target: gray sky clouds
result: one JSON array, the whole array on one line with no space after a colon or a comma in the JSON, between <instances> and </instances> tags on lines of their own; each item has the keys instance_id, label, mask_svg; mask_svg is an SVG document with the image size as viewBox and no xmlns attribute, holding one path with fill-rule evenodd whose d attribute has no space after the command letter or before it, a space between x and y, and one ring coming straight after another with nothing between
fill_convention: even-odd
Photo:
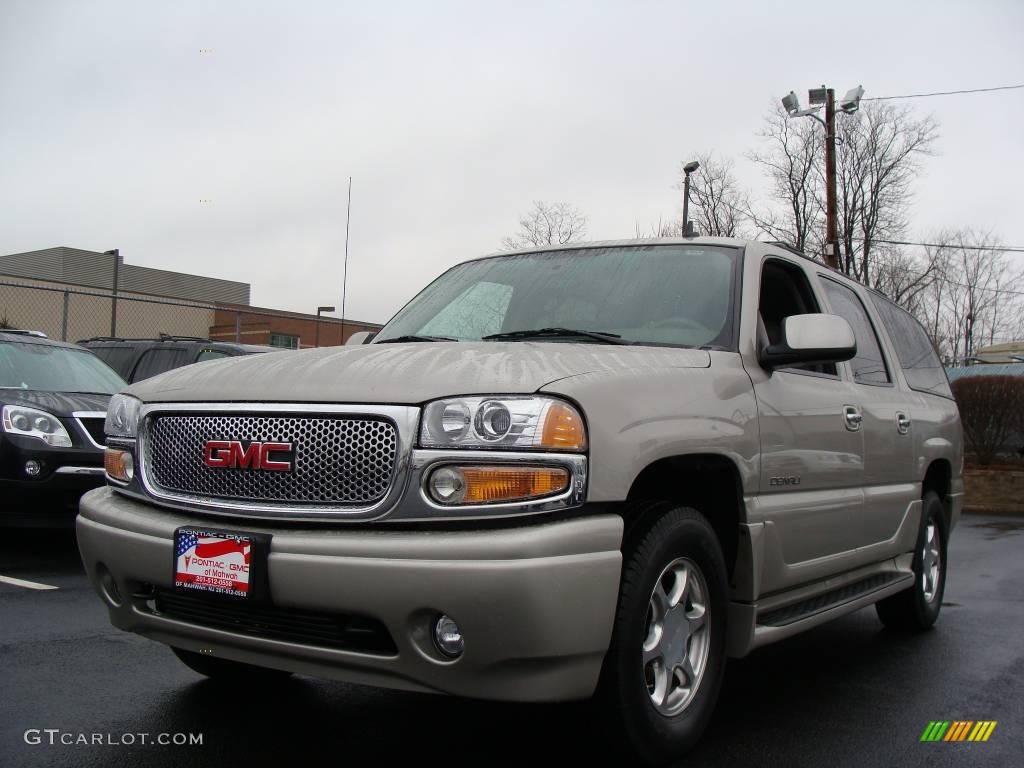
<instances>
[{"instance_id":1,"label":"gray sky clouds","mask_svg":"<svg viewBox=\"0 0 1024 768\"><path fill-rule=\"evenodd\" d=\"M458 261L495 250L534 199L570 201L588 214L592 239L633 236L634 227L678 216L678 163L700 149L735 157L741 182L757 191L762 180L741 154L753 146L763 116L779 96L827 82L841 92L862 82L868 97L1024 82L1024 4L1017 2L861 2L855 6L806 2L616 3L71 2L0 0L0 254L63 245L99 250L117 247L131 263L251 282L255 304L305 311L340 302L347 178L354 177L348 315L382 322L428 280ZM917 191L912 232L918 239L940 227L968 225L992 230L1012 245L1024 240L1018 229L1024 100L1024 91L914 100L916 110L933 113L940 122L939 154L927 161Z\"/></svg>"}]
</instances>

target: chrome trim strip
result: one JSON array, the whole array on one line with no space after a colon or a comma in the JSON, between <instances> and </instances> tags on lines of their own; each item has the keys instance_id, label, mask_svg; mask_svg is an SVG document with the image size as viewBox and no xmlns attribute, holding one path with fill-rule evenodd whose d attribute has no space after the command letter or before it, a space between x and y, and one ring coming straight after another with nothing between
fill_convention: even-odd
<instances>
[{"instance_id":1,"label":"chrome trim strip","mask_svg":"<svg viewBox=\"0 0 1024 768\"><path fill-rule=\"evenodd\" d=\"M106 473L103 467L85 466L60 466L54 473L59 474L86 475L95 476L102 476Z\"/></svg>"},{"instance_id":2,"label":"chrome trim strip","mask_svg":"<svg viewBox=\"0 0 1024 768\"><path fill-rule=\"evenodd\" d=\"M414 406L274 403L155 403L143 405L140 415L136 454L137 474L146 493L154 499L180 506L227 516L289 520L367 520L381 517L399 502L406 489L409 471L409 457L418 429L420 409ZM317 505L313 506L292 506L285 504L200 497L164 490L151 480L146 460L148 433L151 416L206 412L212 415L245 413L284 415L375 416L390 420L398 431L398 449L390 486L384 498L372 505L363 507Z\"/></svg>"},{"instance_id":3,"label":"chrome trim strip","mask_svg":"<svg viewBox=\"0 0 1024 768\"><path fill-rule=\"evenodd\" d=\"M76 411L71 414L86 437L91 445L102 451L106 447L102 444L98 443L93 439L92 435L82 422L81 418L106 418L106 411Z\"/></svg>"},{"instance_id":4,"label":"chrome trim strip","mask_svg":"<svg viewBox=\"0 0 1024 768\"><path fill-rule=\"evenodd\" d=\"M527 452L512 452L505 450L430 450L422 449L413 451L409 490L401 506L390 515L389 520L456 520L470 518L497 518L536 514L582 506L586 496L588 464L586 456L575 454ZM531 501L477 505L441 505L430 499L426 484L433 469L443 465L466 465L469 464L540 466L554 466L566 469L570 475L569 487L563 493Z\"/></svg>"}]
</instances>

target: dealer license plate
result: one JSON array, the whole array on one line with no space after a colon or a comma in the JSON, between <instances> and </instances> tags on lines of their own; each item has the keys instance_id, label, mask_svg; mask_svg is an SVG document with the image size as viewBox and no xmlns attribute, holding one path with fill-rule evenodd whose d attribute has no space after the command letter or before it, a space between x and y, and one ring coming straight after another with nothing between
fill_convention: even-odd
<instances>
[{"instance_id":1,"label":"dealer license plate","mask_svg":"<svg viewBox=\"0 0 1024 768\"><path fill-rule=\"evenodd\" d=\"M254 569L257 565L259 547L256 536L246 534L230 533L188 528L181 528L175 531L175 546L174 583L176 588L212 593L237 598L249 598L252 593ZM259 562L266 563L266 558L259 558Z\"/></svg>"}]
</instances>

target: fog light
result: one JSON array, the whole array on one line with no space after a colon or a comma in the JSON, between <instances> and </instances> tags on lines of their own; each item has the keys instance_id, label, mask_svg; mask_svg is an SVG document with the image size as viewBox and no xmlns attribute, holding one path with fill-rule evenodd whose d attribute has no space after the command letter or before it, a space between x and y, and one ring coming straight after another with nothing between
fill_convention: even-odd
<instances>
[{"instance_id":1,"label":"fog light","mask_svg":"<svg viewBox=\"0 0 1024 768\"><path fill-rule=\"evenodd\" d=\"M436 646L441 653L450 658L456 658L462 655L464 648L464 639L458 626L452 618L446 615L441 615L436 621L434 627L434 638Z\"/></svg>"},{"instance_id":2,"label":"fog light","mask_svg":"<svg viewBox=\"0 0 1024 768\"><path fill-rule=\"evenodd\" d=\"M132 455L130 452L119 449L107 447L104 454L104 464L106 473L111 478L123 482L129 482L133 478L134 472L134 463Z\"/></svg>"},{"instance_id":3,"label":"fog light","mask_svg":"<svg viewBox=\"0 0 1024 768\"><path fill-rule=\"evenodd\" d=\"M32 477L37 477L41 472L42 466L38 460L29 460L25 463L24 470L27 476Z\"/></svg>"}]
</instances>

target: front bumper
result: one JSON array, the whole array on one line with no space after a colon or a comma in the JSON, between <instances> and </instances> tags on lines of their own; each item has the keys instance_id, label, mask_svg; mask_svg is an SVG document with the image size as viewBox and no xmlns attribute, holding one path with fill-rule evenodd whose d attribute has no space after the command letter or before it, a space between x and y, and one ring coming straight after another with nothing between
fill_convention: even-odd
<instances>
[{"instance_id":1,"label":"front bumper","mask_svg":"<svg viewBox=\"0 0 1024 768\"><path fill-rule=\"evenodd\" d=\"M294 528L218 520L158 508L131 500L106 488L83 496L77 523L79 545L88 576L107 604L113 625L173 646L294 672L366 684L498 700L550 701L586 698L593 693L611 634L621 569L622 519L616 515L601 515L510 529L443 531L385 531L354 528ZM398 653L383 655L283 641L204 626L159 615L144 595L150 588L172 588L173 533L181 525L273 534L268 566L270 600L279 608L355 614L379 620L391 635ZM455 661L443 658L433 647L429 630L434 617L443 612L457 620L465 639L465 653ZM101 577L108 572L122 598L115 605Z\"/></svg>"}]
</instances>

